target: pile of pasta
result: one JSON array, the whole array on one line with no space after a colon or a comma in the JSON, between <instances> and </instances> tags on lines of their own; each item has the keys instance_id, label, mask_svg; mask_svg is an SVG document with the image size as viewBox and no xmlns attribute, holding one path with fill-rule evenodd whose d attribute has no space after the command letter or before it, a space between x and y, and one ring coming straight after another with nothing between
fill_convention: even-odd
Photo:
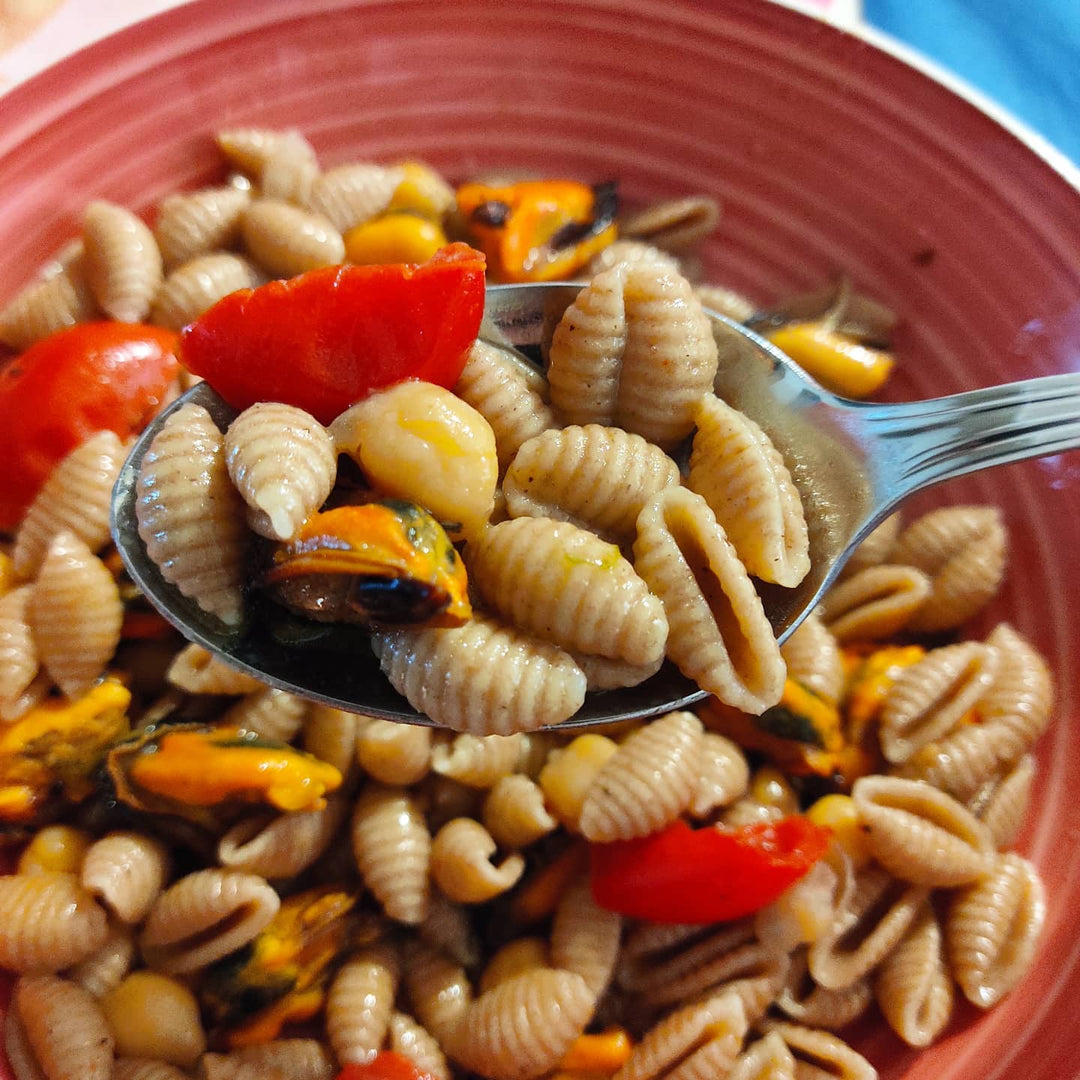
<instances>
[{"instance_id":1,"label":"pile of pasta","mask_svg":"<svg viewBox=\"0 0 1080 1080\"><path fill-rule=\"evenodd\" d=\"M1036 769L1031 750L1052 716L1052 677L1035 648L1006 623L978 642L954 634L996 594L1005 571L1006 527L993 507L947 507L903 525L892 517L868 538L822 606L781 648L775 644L749 576L791 585L805 572L805 523L782 464L762 436L710 393L715 357L695 360L681 405L649 366L633 397L583 394L580 372L620 308L677 311L682 323L643 318L642 353L674 333L709 348L692 292L667 255L633 245L608 250L554 342L550 386L509 352L477 344L456 393L491 426L502 493L464 549L477 594L499 617L474 617L465 632L533 636L508 626L539 608L544 548L576 538L583 595L606 591L595 579L624 564L644 586L622 610L649 648L604 653L598 638L621 640L611 606L598 608L587 640L529 647L565 655L574 695L647 677L666 653L714 695L699 710L582 732L544 731L554 712L519 707L529 680L467 668L454 696L436 697L425 681L459 671L430 641L461 630L380 630L375 642L390 677L415 705L460 732L407 726L312 704L234 671L193 644L122 640L126 586L108 543L107 498L125 448L112 434L97 433L57 466L0 561L0 820L13 808L3 800L52 771L50 794L0 886L0 967L15 976L3 1044L17 1080L326 1080L389 1049L432 1078L591 1080L873 1078L875 1067L845 1041L842 1030L875 1007L906 1044L927 1047L947 1029L958 997L987 1009L1016 987L1033 961L1045 910L1037 869L1010 849L1020 835ZM774 903L740 920L699 926L630 920L597 905L590 888L589 847L649 837L681 821L733 828L803 814L833 833L827 855ZM254 745L292 745L341 779L308 809L287 812L262 803L184 816L127 809L86 766L131 730L158 731L192 719ZM85 248L7 310L0 326L25 328L24 344L74 317L59 299L86 296L88 309L135 320L160 307L169 277L141 290L137 307L117 306L83 278ZM291 136L281 144L263 132L246 166L262 194L301 213L326 174ZM700 629L701 596L727 596L746 643L733 651ZM240 185L165 202L154 243L229 190L247 207L253 191ZM242 215L165 260L233 258ZM232 288L203 266L177 325ZM666 452L697 427L687 484ZM723 587L702 589L687 558L712 544L706 563ZM33 719L53 740L19 742ZM303 268L258 255L269 274Z\"/></svg>"}]
</instances>

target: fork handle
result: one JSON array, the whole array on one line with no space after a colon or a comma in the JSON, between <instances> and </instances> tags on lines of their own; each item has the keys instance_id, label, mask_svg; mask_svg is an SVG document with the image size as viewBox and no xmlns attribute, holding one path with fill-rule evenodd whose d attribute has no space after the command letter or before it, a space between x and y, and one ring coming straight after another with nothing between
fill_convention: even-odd
<instances>
[{"instance_id":1,"label":"fork handle","mask_svg":"<svg viewBox=\"0 0 1080 1080\"><path fill-rule=\"evenodd\" d=\"M993 466L1080 448L1080 373L1065 373L923 401L891 405L866 406L859 412L876 444L875 455L882 466L877 481L879 499L890 504L930 485Z\"/></svg>"}]
</instances>

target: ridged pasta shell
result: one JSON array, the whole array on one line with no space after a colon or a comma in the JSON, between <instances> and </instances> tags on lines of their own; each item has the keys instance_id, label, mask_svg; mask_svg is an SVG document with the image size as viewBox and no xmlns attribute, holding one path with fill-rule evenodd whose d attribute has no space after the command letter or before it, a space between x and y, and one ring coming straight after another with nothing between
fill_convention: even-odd
<instances>
[{"instance_id":1,"label":"ridged pasta shell","mask_svg":"<svg viewBox=\"0 0 1080 1080\"><path fill-rule=\"evenodd\" d=\"M1043 885L1033 865L1019 855L1009 853L998 856L990 873L982 880L958 892L951 902L945 924L946 947L952 973L967 999L981 1008L990 1008L1018 984L1031 965L1045 919L1045 899Z\"/></svg>"},{"instance_id":2,"label":"ridged pasta shell","mask_svg":"<svg viewBox=\"0 0 1080 1080\"><path fill-rule=\"evenodd\" d=\"M891 636L910 624L914 615L921 607L932 589L930 579L920 571L909 566L883 564L870 567L834 586L825 596L821 606L821 615L831 633L842 643L854 640L875 640Z\"/></svg>"},{"instance_id":3,"label":"ridged pasta shell","mask_svg":"<svg viewBox=\"0 0 1080 1080\"><path fill-rule=\"evenodd\" d=\"M3 1051L8 1065L16 1080L48 1080L37 1062L22 1025L15 1010L9 1006L5 1009L3 1039Z\"/></svg>"},{"instance_id":4,"label":"ridged pasta shell","mask_svg":"<svg viewBox=\"0 0 1080 1080\"><path fill-rule=\"evenodd\" d=\"M62 531L73 533L95 553L109 540L109 517L112 489L126 454L120 439L112 431L102 431L93 435L73 450L57 464L27 510L16 534L12 555L16 573L27 580L35 576L53 538Z\"/></svg>"},{"instance_id":5,"label":"ridged pasta shell","mask_svg":"<svg viewBox=\"0 0 1080 1080\"><path fill-rule=\"evenodd\" d=\"M313 703L305 721L301 741L303 748L317 758L334 766L346 778L355 759L357 738L358 718L355 714Z\"/></svg>"},{"instance_id":6,"label":"ridged pasta shell","mask_svg":"<svg viewBox=\"0 0 1080 1080\"><path fill-rule=\"evenodd\" d=\"M468 1011L467 1022L460 1025L448 1047L451 1057L472 1071L509 1080L524 1080L544 1074L556 1066L574 1041L584 1030L592 1015L595 1000L583 978L573 973L552 969L539 969L526 972L501 984L478 998Z\"/></svg>"},{"instance_id":7,"label":"ridged pasta shell","mask_svg":"<svg viewBox=\"0 0 1080 1080\"><path fill-rule=\"evenodd\" d=\"M84 857L81 872L82 887L102 901L106 908L122 921L129 924L139 923L145 918L168 880L172 864L167 848L159 841L143 834L131 832L113 832L91 844Z\"/></svg>"},{"instance_id":8,"label":"ridged pasta shell","mask_svg":"<svg viewBox=\"0 0 1080 1080\"><path fill-rule=\"evenodd\" d=\"M845 1080L878 1080L878 1072L868 1061L837 1036L832 1033L781 1021L768 1020L761 1025L762 1032L779 1034L794 1057L796 1078L821 1076L841 1077Z\"/></svg>"},{"instance_id":9,"label":"ridged pasta shell","mask_svg":"<svg viewBox=\"0 0 1080 1080\"><path fill-rule=\"evenodd\" d=\"M629 215L621 222L620 231L623 236L645 241L667 251L679 252L697 244L714 231L720 218L720 206L714 198L697 195L661 201Z\"/></svg>"},{"instance_id":10,"label":"ridged pasta shell","mask_svg":"<svg viewBox=\"0 0 1080 1080\"><path fill-rule=\"evenodd\" d=\"M343 263L345 256L344 242L340 233L327 218L279 200L258 199L245 209L242 220L242 235L247 250L256 263L272 274L287 278L318 268Z\"/></svg>"},{"instance_id":11,"label":"ridged pasta shell","mask_svg":"<svg viewBox=\"0 0 1080 1080\"><path fill-rule=\"evenodd\" d=\"M167 418L144 456L137 484L136 513L141 540L165 579L228 625L237 625L243 616L243 591L248 537L243 518L243 502L229 480L224 453L224 439L205 408L188 403Z\"/></svg>"},{"instance_id":12,"label":"ridged pasta shell","mask_svg":"<svg viewBox=\"0 0 1080 1080\"><path fill-rule=\"evenodd\" d=\"M910 779L921 780L946 792L965 803L986 783L994 779L1007 764L1015 760L1023 753L1024 745L1008 727L998 721L960 726L943 738L924 747L896 770L897 775Z\"/></svg>"},{"instance_id":13,"label":"ridged pasta shell","mask_svg":"<svg viewBox=\"0 0 1080 1080\"><path fill-rule=\"evenodd\" d=\"M32 684L39 669L39 659L29 621L29 605L33 586L25 585L11 590L0 597L0 704L10 709Z\"/></svg>"},{"instance_id":14,"label":"ridged pasta shell","mask_svg":"<svg viewBox=\"0 0 1080 1080\"><path fill-rule=\"evenodd\" d=\"M239 695L251 693L264 688L264 684L255 678L233 668L196 643L190 643L175 655L166 673L166 680L172 685L191 694Z\"/></svg>"},{"instance_id":15,"label":"ridged pasta shell","mask_svg":"<svg viewBox=\"0 0 1080 1080\"><path fill-rule=\"evenodd\" d=\"M225 186L166 196L159 205L154 227L154 234L166 267L173 268L209 253L234 246L239 238L242 213L251 200L250 191Z\"/></svg>"},{"instance_id":16,"label":"ridged pasta shell","mask_svg":"<svg viewBox=\"0 0 1080 1080\"><path fill-rule=\"evenodd\" d=\"M65 695L74 699L86 691L101 674L114 653L120 638L123 608L116 581L100 559L93 554L84 542L69 532L62 532L53 538L30 596L27 613L42 666Z\"/></svg>"},{"instance_id":17,"label":"ridged pasta shell","mask_svg":"<svg viewBox=\"0 0 1080 1080\"><path fill-rule=\"evenodd\" d=\"M33 282L18 293L0 313L0 342L21 352L51 334L94 319L98 311L97 303L86 279L83 261L79 259L47 279Z\"/></svg>"},{"instance_id":18,"label":"ridged pasta shell","mask_svg":"<svg viewBox=\"0 0 1080 1080\"><path fill-rule=\"evenodd\" d=\"M985 722L1000 724L1015 736L1021 751L1028 749L1042 733L1049 723L1054 699L1053 681L1047 663L1034 647L1008 624L1004 623L997 626L985 643L999 653L1000 661L994 682L980 703L980 712Z\"/></svg>"},{"instance_id":19,"label":"ridged pasta shell","mask_svg":"<svg viewBox=\"0 0 1080 1080\"><path fill-rule=\"evenodd\" d=\"M995 845L1000 850L1012 846L1022 830L1030 803L1032 790L1036 774L1035 758L1028 754L998 780L991 783L986 791L978 794L969 806L988 829Z\"/></svg>"},{"instance_id":20,"label":"ridged pasta shell","mask_svg":"<svg viewBox=\"0 0 1080 1080\"><path fill-rule=\"evenodd\" d=\"M808 532L801 499L782 457L760 426L712 394L704 394L694 409L696 425L686 485L703 496L750 574L762 580L794 588L810 569Z\"/></svg>"},{"instance_id":21,"label":"ridged pasta shell","mask_svg":"<svg viewBox=\"0 0 1080 1080\"><path fill-rule=\"evenodd\" d=\"M162 893L151 910L140 938L141 951L150 967L171 974L191 973L244 946L271 922L280 907L280 899L274 889L261 877L226 870L206 869L187 874Z\"/></svg>"},{"instance_id":22,"label":"ridged pasta shell","mask_svg":"<svg viewBox=\"0 0 1080 1080\"><path fill-rule=\"evenodd\" d=\"M465 366L454 388L454 393L476 409L489 423L495 437L497 455L500 469L505 470L524 443L554 426L554 416L547 402L547 381L541 372L508 350L498 348L478 339L469 350Z\"/></svg>"},{"instance_id":23,"label":"ridged pasta shell","mask_svg":"<svg viewBox=\"0 0 1080 1080\"><path fill-rule=\"evenodd\" d=\"M985 875L991 866L993 845L987 829L965 807L945 793L921 782L897 777L869 776L858 779L852 789L852 797L871 855L898 878L917 884L938 887L951 887L968 883Z\"/></svg>"},{"instance_id":24,"label":"ridged pasta shell","mask_svg":"<svg viewBox=\"0 0 1080 1080\"><path fill-rule=\"evenodd\" d=\"M706 818L716 809L730 804L746 793L749 782L749 766L739 746L726 737L707 730L702 738L699 769L688 811L695 818Z\"/></svg>"},{"instance_id":25,"label":"ridged pasta shell","mask_svg":"<svg viewBox=\"0 0 1080 1080\"><path fill-rule=\"evenodd\" d=\"M546 808L543 791L531 778L521 774L501 777L492 787L485 800L482 813L483 824L498 845L504 849L517 850L528 846L556 829L559 824Z\"/></svg>"},{"instance_id":26,"label":"ridged pasta shell","mask_svg":"<svg viewBox=\"0 0 1080 1080\"><path fill-rule=\"evenodd\" d=\"M188 1080L188 1074L174 1065L152 1059L117 1057L113 1065L112 1080ZM266 1080L277 1080L273 1076Z\"/></svg>"},{"instance_id":27,"label":"ridged pasta shell","mask_svg":"<svg viewBox=\"0 0 1080 1080\"><path fill-rule=\"evenodd\" d=\"M291 130L285 131L247 127L219 131L216 136L217 145L229 162L254 179L258 179L266 163L275 155L280 155L284 150L292 153L299 158L315 159L315 150L299 131Z\"/></svg>"},{"instance_id":28,"label":"ridged pasta shell","mask_svg":"<svg viewBox=\"0 0 1080 1080\"><path fill-rule=\"evenodd\" d=\"M326 1001L326 1022L328 1038L337 1060L343 1064L368 1064L381 1049L388 1031L400 974L398 958L392 947L380 944L355 955L341 967L330 986Z\"/></svg>"},{"instance_id":29,"label":"ridged pasta shell","mask_svg":"<svg viewBox=\"0 0 1080 1080\"><path fill-rule=\"evenodd\" d=\"M795 1073L795 1061L782 1038L775 1033L770 1033L749 1044L746 1048L735 1060L725 1080L797 1080Z\"/></svg>"},{"instance_id":30,"label":"ridged pasta shell","mask_svg":"<svg viewBox=\"0 0 1080 1080\"><path fill-rule=\"evenodd\" d=\"M282 200L302 206L308 203L313 187L319 176L319 168L316 160L296 151L292 145L282 144L277 147L262 167L259 179L261 197Z\"/></svg>"},{"instance_id":31,"label":"ridged pasta shell","mask_svg":"<svg viewBox=\"0 0 1080 1080\"><path fill-rule=\"evenodd\" d=\"M841 572L841 578L850 577L864 569L892 561L891 556L900 532L902 518L899 513L894 513L883 521L868 534L851 555Z\"/></svg>"},{"instance_id":32,"label":"ridged pasta shell","mask_svg":"<svg viewBox=\"0 0 1080 1080\"><path fill-rule=\"evenodd\" d=\"M953 506L931 511L908 526L898 538L891 557L894 562L914 566L932 579L932 589L921 608L909 623L915 632L937 632L961 625L985 606L998 590L1004 575L1007 535L1000 509L990 506Z\"/></svg>"},{"instance_id":33,"label":"ridged pasta shell","mask_svg":"<svg viewBox=\"0 0 1080 1080\"><path fill-rule=\"evenodd\" d=\"M90 203L83 216L83 233L86 275L91 290L101 310L114 319L133 323L145 320L163 277L162 257L152 232L134 213L114 204L99 201Z\"/></svg>"},{"instance_id":34,"label":"ridged pasta shell","mask_svg":"<svg viewBox=\"0 0 1080 1080\"><path fill-rule=\"evenodd\" d=\"M320 1041L313 1038L284 1038L237 1048L230 1052L229 1057L241 1064L263 1071L262 1075L267 1075L273 1070L278 1070L289 1080L331 1080L337 1071L332 1060Z\"/></svg>"},{"instance_id":35,"label":"ridged pasta shell","mask_svg":"<svg viewBox=\"0 0 1080 1080\"><path fill-rule=\"evenodd\" d=\"M963 642L933 650L917 663L904 669L890 688L881 707L879 727L881 745L885 758L892 763L903 763L919 749L951 731L983 698L993 684L999 665L999 651L976 642Z\"/></svg>"},{"instance_id":36,"label":"ridged pasta shell","mask_svg":"<svg viewBox=\"0 0 1080 1080\"><path fill-rule=\"evenodd\" d=\"M729 288L707 284L696 284L694 293L705 308L725 316L736 322L747 322L758 309L752 301L742 294Z\"/></svg>"},{"instance_id":37,"label":"ridged pasta shell","mask_svg":"<svg viewBox=\"0 0 1080 1080\"><path fill-rule=\"evenodd\" d=\"M636 686L650 678L660 670L664 661L663 655L650 664L642 665L634 664L586 653L570 653L574 661L585 675L588 691L594 691Z\"/></svg>"},{"instance_id":38,"label":"ridged pasta shell","mask_svg":"<svg viewBox=\"0 0 1080 1080\"><path fill-rule=\"evenodd\" d=\"M199 1060L199 1071L201 1080L290 1080L281 1070L251 1065L237 1060L230 1054L204 1053Z\"/></svg>"},{"instance_id":39,"label":"ridged pasta shell","mask_svg":"<svg viewBox=\"0 0 1080 1080\"><path fill-rule=\"evenodd\" d=\"M362 726L356 737L356 759L366 774L382 784L407 786L416 783L429 773L432 763L432 733L430 728L373 718Z\"/></svg>"},{"instance_id":40,"label":"ridged pasta shell","mask_svg":"<svg viewBox=\"0 0 1080 1080\"><path fill-rule=\"evenodd\" d=\"M703 749L703 728L700 720L691 713L675 711L649 723L630 736L604 765L586 792L579 821L581 832L589 842L608 842L651 835L678 818L689 805L697 787Z\"/></svg>"},{"instance_id":41,"label":"ridged pasta shell","mask_svg":"<svg viewBox=\"0 0 1080 1080\"><path fill-rule=\"evenodd\" d=\"M373 634L372 643L384 673L397 691L440 726L481 735L528 731L569 719L583 704L586 685L585 675L562 649L476 614L463 627L448 629L397 630Z\"/></svg>"},{"instance_id":42,"label":"ridged pasta shell","mask_svg":"<svg viewBox=\"0 0 1080 1080\"><path fill-rule=\"evenodd\" d=\"M660 490L680 483L678 466L663 450L622 429L593 424L545 431L522 445L507 470L503 488L510 517L532 516L565 521L591 531L614 543L629 542L633 537L637 518L645 503Z\"/></svg>"},{"instance_id":43,"label":"ridged pasta shell","mask_svg":"<svg viewBox=\"0 0 1080 1080\"><path fill-rule=\"evenodd\" d=\"M824 859L814 864L801 878L785 889L775 900L755 912L754 929L758 940L778 954L789 954L801 945L812 943L829 932L838 905L837 901L846 884L846 875L842 876Z\"/></svg>"},{"instance_id":44,"label":"ridged pasta shell","mask_svg":"<svg viewBox=\"0 0 1080 1080\"><path fill-rule=\"evenodd\" d=\"M262 276L250 262L241 256L231 253L217 251L195 257L178 265L165 279L155 295L150 315L151 323L179 331L225 296L240 289L257 287L262 281Z\"/></svg>"},{"instance_id":45,"label":"ridged pasta shell","mask_svg":"<svg viewBox=\"0 0 1080 1080\"><path fill-rule=\"evenodd\" d=\"M622 920L618 914L601 908L593 899L588 875L582 875L566 889L556 910L551 932L550 955L552 966L581 975L596 1000L602 997L612 980L621 940Z\"/></svg>"},{"instance_id":46,"label":"ridged pasta shell","mask_svg":"<svg viewBox=\"0 0 1080 1080\"><path fill-rule=\"evenodd\" d=\"M28 975L17 980L11 1000L35 1059L49 1080L111 1080L114 1039L105 1016L95 999L82 987L53 975Z\"/></svg>"},{"instance_id":47,"label":"ridged pasta shell","mask_svg":"<svg viewBox=\"0 0 1080 1080\"><path fill-rule=\"evenodd\" d=\"M501 778L508 775L516 770L523 746L521 735L479 737L467 734L458 734L450 742L437 745L431 754L431 766L433 771L471 787L486 789L491 787Z\"/></svg>"},{"instance_id":48,"label":"ridged pasta shell","mask_svg":"<svg viewBox=\"0 0 1080 1080\"><path fill-rule=\"evenodd\" d=\"M475 543L469 562L473 583L489 604L517 626L564 648L647 665L663 655L668 625L663 607L618 549L575 525L543 518L517 518L492 527Z\"/></svg>"},{"instance_id":49,"label":"ridged pasta shell","mask_svg":"<svg viewBox=\"0 0 1080 1080\"><path fill-rule=\"evenodd\" d=\"M428 878L431 859L432 840L420 808L410 794L403 790L368 784L357 801L351 824L351 841L356 862L364 881L389 917L399 922L413 924L423 921L427 913L429 898Z\"/></svg>"},{"instance_id":50,"label":"ridged pasta shell","mask_svg":"<svg viewBox=\"0 0 1080 1080\"><path fill-rule=\"evenodd\" d=\"M440 949L414 939L406 944L402 968L412 1005L420 1022L447 1048L468 1015L473 1000L471 984L462 965Z\"/></svg>"},{"instance_id":51,"label":"ridged pasta shell","mask_svg":"<svg viewBox=\"0 0 1080 1080\"><path fill-rule=\"evenodd\" d=\"M677 259L654 245L635 239L618 239L605 248L594 257L587 268L590 276L595 276L614 267L629 266L639 262L651 262L670 272L680 273L680 265Z\"/></svg>"},{"instance_id":52,"label":"ridged pasta shell","mask_svg":"<svg viewBox=\"0 0 1080 1080\"><path fill-rule=\"evenodd\" d=\"M118 985L134 966L136 950L132 928L122 923L111 923L107 937L103 945L87 958L66 971L65 976L80 986L97 999Z\"/></svg>"},{"instance_id":53,"label":"ridged pasta shell","mask_svg":"<svg viewBox=\"0 0 1080 1080\"><path fill-rule=\"evenodd\" d=\"M306 412L293 406L274 402L264 402L250 406L233 421L225 435L225 455L230 477L249 508L248 521L253 530L269 539L288 540L327 499L336 479L337 456L333 441L325 428Z\"/></svg>"},{"instance_id":54,"label":"ridged pasta shell","mask_svg":"<svg viewBox=\"0 0 1080 1080\"><path fill-rule=\"evenodd\" d=\"M65 969L86 959L103 945L108 934L106 913L70 873L45 872L33 875L0 875L0 966L12 972L53 972Z\"/></svg>"},{"instance_id":55,"label":"ridged pasta shell","mask_svg":"<svg viewBox=\"0 0 1080 1080\"><path fill-rule=\"evenodd\" d=\"M781 646L781 654L787 666L788 676L801 684L828 702L838 704L844 690L845 678L839 645L835 638L816 614L811 612Z\"/></svg>"},{"instance_id":56,"label":"ridged pasta shell","mask_svg":"<svg viewBox=\"0 0 1080 1080\"><path fill-rule=\"evenodd\" d=\"M422 1075L430 1076L434 1080L450 1080L450 1070L444 1054L438 1042L426 1029L410 1016L400 1012L393 1012L390 1021L390 1050L402 1056L412 1063Z\"/></svg>"},{"instance_id":57,"label":"ridged pasta shell","mask_svg":"<svg viewBox=\"0 0 1080 1080\"><path fill-rule=\"evenodd\" d=\"M238 728L268 740L287 743L292 741L303 727L310 703L305 699L275 688L263 687L239 700L223 714L221 721L223 725Z\"/></svg>"},{"instance_id":58,"label":"ridged pasta shell","mask_svg":"<svg viewBox=\"0 0 1080 1080\"><path fill-rule=\"evenodd\" d=\"M432 841L430 867L431 877L442 893L452 901L468 904L484 903L512 888L520 878L525 868L524 858L517 854L507 855L497 867L490 861L497 848L495 841L479 822L465 817L449 821L439 829Z\"/></svg>"},{"instance_id":59,"label":"ridged pasta shell","mask_svg":"<svg viewBox=\"0 0 1080 1080\"><path fill-rule=\"evenodd\" d=\"M932 907L926 903L905 936L883 962L876 978L874 990L878 1004L890 1027L910 1046L927 1047L942 1033L952 1014L953 1004L952 981L944 961L941 930Z\"/></svg>"},{"instance_id":60,"label":"ridged pasta shell","mask_svg":"<svg viewBox=\"0 0 1080 1080\"><path fill-rule=\"evenodd\" d=\"M635 567L662 602L669 619L667 654L687 677L726 703L757 715L781 699L786 669L761 601L746 571L702 496L675 486L660 493L645 508L639 517L634 548Z\"/></svg>"},{"instance_id":61,"label":"ridged pasta shell","mask_svg":"<svg viewBox=\"0 0 1080 1080\"><path fill-rule=\"evenodd\" d=\"M342 233L377 216L387 209L395 191L405 176L400 168L367 163L352 163L329 169L313 180L307 200L308 209L326 218Z\"/></svg>"},{"instance_id":62,"label":"ridged pasta shell","mask_svg":"<svg viewBox=\"0 0 1080 1080\"><path fill-rule=\"evenodd\" d=\"M805 950L799 950L793 957L786 984L776 1000L776 1007L787 1017L797 1022L811 1027L838 1030L845 1027L863 1015L873 1002L873 992L870 980L860 979L843 989L831 989L817 985L809 975Z\"/></svg>"}]
</instances>

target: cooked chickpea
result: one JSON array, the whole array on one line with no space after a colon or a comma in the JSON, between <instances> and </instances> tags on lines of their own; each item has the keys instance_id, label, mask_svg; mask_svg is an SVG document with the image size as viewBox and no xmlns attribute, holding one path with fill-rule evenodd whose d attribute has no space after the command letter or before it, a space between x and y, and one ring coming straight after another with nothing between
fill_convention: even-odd
<instances>
[{"instance_id":1,"label":"cooked chickpea","mask_svg":"<svg viewBox=\"0 0 1080 1080\"><path fill-rule=\"evenodd\" d=\"M101 1005L114 1036L117 1056L159 1060L182 1067L191 1066L206 1049L206 1037L200 1020L198 1003L193 993L181 983L167 976L148 971L140 971L129 975L101 999Z\"/></svg>"}]
</instances>

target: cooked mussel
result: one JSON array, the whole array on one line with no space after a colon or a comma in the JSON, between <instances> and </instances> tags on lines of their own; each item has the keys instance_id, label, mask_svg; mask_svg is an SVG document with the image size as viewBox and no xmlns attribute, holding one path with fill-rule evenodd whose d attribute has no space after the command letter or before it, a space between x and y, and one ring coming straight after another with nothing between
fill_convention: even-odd
<instances>
[{"instance_id":1,"label":"cooked mussel","mask_svg":"<svg viewBox=\"0 0 1080 1080\"><path fill-rule=\"evenodd\" d=\"M444 529L428 511L413 503L389 500L333 509L312 515L293 539L276 547L265 581L273 598L291 611L317 621L368 624L425 624L439 626L459 626L471 616L465 567Z\"/></svg>"}]
</instances>

